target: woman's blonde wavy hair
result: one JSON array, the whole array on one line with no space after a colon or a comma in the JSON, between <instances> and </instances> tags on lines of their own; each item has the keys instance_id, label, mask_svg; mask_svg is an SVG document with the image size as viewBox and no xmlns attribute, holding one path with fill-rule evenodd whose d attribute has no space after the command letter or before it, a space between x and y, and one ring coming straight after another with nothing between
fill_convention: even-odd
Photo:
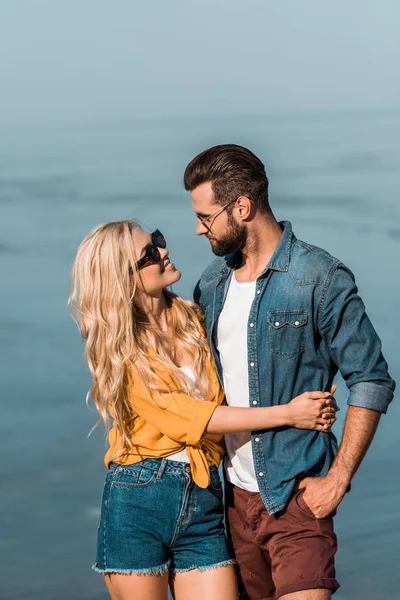
<instances>
[{"instance_id":1,"label":"woman's blonde wavy hair","mask_svg":"<svg viewBox=\"0 0 400 600\"><path fill-rule=\"evenodd\" d=\"M167 319L176 345L186 364L192 366L196 383L194 389L174 361L174 354L170 341L166 340L162 333L151 326L148 317L134 300L140 281L136 264L138 258L135 254L131 232L140 227L136 221L126 220L99 225L86 236L79 248L72 269L72 288L68 304L85 342L85 357L92 376L92 382L86 398L87 404L91 396L100 415L95 427L103 420L108 433L112 418L121 435L121 451L133 448L132 429L135 416L128 399L128 377L140 377L149 391L149 403L158 391L180 391L190 394L207 395L209 382L207 369L210 351L202 329L202 316L196 305L182 299L170 291L164 290L168 305ZM156 370L161 366L166 367L172 380L167 384Z\"/></svg>"}]
</instances>

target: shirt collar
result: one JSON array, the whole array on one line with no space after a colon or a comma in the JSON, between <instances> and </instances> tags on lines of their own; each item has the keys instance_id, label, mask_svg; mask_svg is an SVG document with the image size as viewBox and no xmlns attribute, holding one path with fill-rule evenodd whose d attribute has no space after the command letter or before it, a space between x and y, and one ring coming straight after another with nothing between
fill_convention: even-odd
<instances>
[{"instance_id":1,"label":"shirt collar","mask_svg":"<svg viewBox=\"0 0 400 600\"><path fill-rule=\"evenodd\" d=\"M283 221L279 223L283 231L282 235L277 245L270 261L267 268L278 271L288 271L289 267L290 257L290 253L292 242L294 237L291 223L288 221Z\"/></svg>"}]
</instances>

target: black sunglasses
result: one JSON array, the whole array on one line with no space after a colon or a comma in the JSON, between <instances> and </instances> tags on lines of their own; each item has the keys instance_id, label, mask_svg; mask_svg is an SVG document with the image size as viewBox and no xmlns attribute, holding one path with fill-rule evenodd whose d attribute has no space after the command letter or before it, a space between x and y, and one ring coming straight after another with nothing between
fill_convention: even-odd
<instances>
[{"instance_id":1,"label":"black sunglasses","mask_svg":"<svg viewBox=\"0 0 400 600\"><path fill-rule=\"evenodd\" d=\"M136 268L139 270L145 266L150 263L157 263L161 261L161 256L158 248L166 249L166 241L162 233L158 229L151 234L152 243L145 247L145 255L136 262ZM130 272L132 275L133 271L130 266Z\"/></svg>"}]
</instances>

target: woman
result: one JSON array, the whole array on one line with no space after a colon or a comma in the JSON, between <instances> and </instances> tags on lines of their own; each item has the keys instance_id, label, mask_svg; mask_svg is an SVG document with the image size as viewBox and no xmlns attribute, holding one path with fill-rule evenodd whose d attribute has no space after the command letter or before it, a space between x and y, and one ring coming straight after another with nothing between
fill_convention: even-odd
<instances>
[{"instance_id":1,"label":"woman","mask_svg":"<svg viewBox=\"0 0 400 600\"><path fill-rule=\"evenodd\" d=\"M224 453L223 434L282 426L328 431L334 421L335 404L329 392L304 393L286 405L264 408L240 408L223 406L224 398L213 363L198 308L166 290L182 276L169 258L165 240L160 232L146 233L134 221L122 221L98 226L82 241L73 268L70 304L86 343L86 359L93 378L89 392L107 428L113 423L109 436L110 447L105 456L108 473L106 477L98 535L97 556L94 569L103 573L112 600L167 600L168 583L176 600L198 598L235 600L237 595L234 561L228 550L223 525L222 487L217 468Z\"/></svg>"}]
</instances>

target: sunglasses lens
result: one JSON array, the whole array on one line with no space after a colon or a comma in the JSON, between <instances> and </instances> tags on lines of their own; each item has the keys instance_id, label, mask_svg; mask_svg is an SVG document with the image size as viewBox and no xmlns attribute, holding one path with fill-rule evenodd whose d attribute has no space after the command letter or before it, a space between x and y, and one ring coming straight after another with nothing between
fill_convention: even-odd
<instances>
[{"instance_id":1,"label":"sunglasses lens","mask_svg":"<svg viewBox=\"0 0 400 600\"><path fill-rule=\"evenodd\" d=\"M162 233L158 229L155 232L151 234L153 243L148 245L146 248L146 253L144 257L140 259L137 263L137 268L140 269L144 267L148 262L157 263L161 261L161 256L158 248L166 249L166 241Z\"/></svg>"},{"instance_id":2,"label":"sunglasses lens","mask_svg":"<svg viewBox=\"0 0 400 600\"><path fill-rule=\"evenodd\" d=\"M151 260L153 262L159 262L161 259L160 253L156 247L152 245L153 246L149 246L146 253L150 261Z\"/></svg>"},{"instance_id":3,"label":"sunglasses lens","mask_svg":"<svg viewBox=\"0 0 400 600\"><path fill-rule=\"evenodd\" d=\"M156 230L156 231L152 233L152 239L154 244L158 247L164 249L166 248L166 241L162 233L158 230Z\"/></svg>"}]
</instances>

